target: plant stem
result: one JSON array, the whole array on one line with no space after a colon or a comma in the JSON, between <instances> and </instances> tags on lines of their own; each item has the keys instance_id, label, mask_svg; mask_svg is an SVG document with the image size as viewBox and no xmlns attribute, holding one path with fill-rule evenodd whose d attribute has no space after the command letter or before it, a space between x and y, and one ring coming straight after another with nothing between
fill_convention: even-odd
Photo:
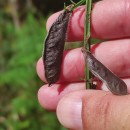
<instances>
[{"instance_id":1,"label":"plant stem","mask_svg":"<svg viewBox=\"0 0 130 130\"><path fill-rule=\"evenodd\" d=\"M91 41L90 26L90 16L91 10L92 0L81 0L77 3L74 3L72 0L72 2L74 6L69 10L72 11L77 7L85 3L86 2L85 16L84 29L84 46L89 52L90 50ZM86 86L87 89L91 89L92 87L90 82L89 82L91 78L91 74L89 70L85 64L85 72Z\"/></svg>"},{"instance_id":2,"label":"plant stem","mask_svg":"<svg viewBox=\"0 0 130 130\"><path fill-rule=\"evenodd\" d=\"M80 0L78 3L74 4L75 5L71 8L71 12L72 11L76 8L86 2L84 1L86 0Z\"/></svg>"},{"instance_id":3,"label":"plant stem","mask_svg":"<svg viewBox=\"0 0 130 130\"><path fill-rule=\"evenodd\" d=\"M92 0L86 0L86 6L85 15L84 30L84 46L89 52L90 50L91 40L90 25L90 18L91 10ZM85 72L86 86L87 89L91 89L92 87L90 82L89 82L91 78L91 75L89 69L88 70L87 65L85 65Z\"/></svg>"}]
</instances>

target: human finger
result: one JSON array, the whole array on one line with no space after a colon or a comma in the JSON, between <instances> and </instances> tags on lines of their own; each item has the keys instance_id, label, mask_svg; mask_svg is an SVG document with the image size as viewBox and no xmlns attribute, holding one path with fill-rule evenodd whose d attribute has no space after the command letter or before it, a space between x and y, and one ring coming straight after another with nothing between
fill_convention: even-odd
<instances>
[{"instance_id":1,"label":"human finger","mask_svg":"<svg viewBox=\"0 0 130 130\"><path fill-rule=\"evenodd\" d=\"M106 66L113 72L120 77L126 77L130 76L130 57L129 59L130 52L130 40L128 39L118 40L103 42L100 44L95 45L92 47L92 51L96 58L100 61ZM63 55L63 61L61 69L61 73L60 77L59 82L75 82L80 81L84 79L84 59L83 55L81 51L81 48L76 48L78 49L69 50L65 51ZM37 72L40 78L44 81L47 81L45 80L44 71L44 67L42 59L40 59L37 64Z\"/></svg>"},{"instance_id":2,"label":"human finger","mask_svg":"<svg viewBox=\"0 0 130 130\"><path fill-rule=\"evenodd\" d=\"M76 130L123 130L129 130L130 128L129 122L130 118L129 113L130 115L130 104L129 99L130 101L130 95L123 96L119 96L113 95L108 92L106 92L98 90L87 90L85 91L80 91L71 93L61 99L58 105L57 110L57 115L60 122L64 127Z\"/></svg>"},{"instance_id":3,"label":"human finger","mask_svg":"<svg viewBox=\"0 0 130 130\"><path fill-rule=\"evenodd\" d=\"M129 25L130 17L129 13L130 11L130 1L128 0L102 0L104 1L100 1L94 4L93 7L91 15L91 31L92 37L102 39L115 39L119 38L130 37L130 23ZM74 11L70 19L67 36L68 41L76 41L83 40L84 27L84 23L85 7L83 6L81 6ZM47 28L48 30L54 21L58 16L60 12L56 13L49 18L47 22Z\"/></svg>"},{"instance_id":4,"label":"human finger","mask_svg":"<svg viewBox=\"0 0 130 130\"><path fill-rule=\"evenodd\" d=\"M38 99L40 104L43 108L48 110L55 111L58 103L62 97L63 98L66 95L75 91L85 90L86 87L85 82L78 82L76 83L66 83L58 84L54 84L50 87L48 87L48 84L44 85L39 89L38 94ZM105 91L110 91L106 88L108 87L103 83L104 84L98 83L97 84L96 88L99 89L101 89ZM128 88L128 93L130 93L130 78L125 78L127 79L123 79L123 80L126 84L128 86L127 90Z\"/></svg>"},{"instance_id":5,"label":"human finger","mask_svg":"<svg viewBox=\"0 0 130 130\"><path fill-rule=\"evenodd\" d=\"M85 83L83 82L78 82L76 83L67 83L59 84L55 84L50 87L48 87L48 84L44 85L39 89L38 94L38 100L40 104L43 108L51 111L55 111L58 103L61 98L67 94L75 91L84 90L85 88Z\"/></svg>"}]
</instances>

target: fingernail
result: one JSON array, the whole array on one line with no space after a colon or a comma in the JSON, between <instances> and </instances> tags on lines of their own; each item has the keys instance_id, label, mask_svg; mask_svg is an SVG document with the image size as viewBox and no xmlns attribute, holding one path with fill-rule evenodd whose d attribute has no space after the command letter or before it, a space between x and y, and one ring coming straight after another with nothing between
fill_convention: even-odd
<instances>
[{"instance_id":1,"label":"fingernail","mask_svg":"<svg viewBox=\"0 0 130 130\"><path fill-rule=\"evenodd\" d=\"M57 115L60 122L63 126L70 129L81 130L82 130L82 123L81 116L82 102L80 97L72 96L67 96L61 100L58 105L57 110Z\"/></svg>"}]
</instances>

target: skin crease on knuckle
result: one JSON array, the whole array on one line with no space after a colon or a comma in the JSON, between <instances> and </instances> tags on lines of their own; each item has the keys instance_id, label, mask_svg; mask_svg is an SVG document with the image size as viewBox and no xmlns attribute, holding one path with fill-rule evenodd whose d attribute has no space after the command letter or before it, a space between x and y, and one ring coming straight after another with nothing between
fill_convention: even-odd
<instances>
[{"instance_id":1,"label":"skin crease on knuckle","mask_svg":"<svg viewBox=\"0 0 130 130\"><path fill-rule=\"evenodd\" d=\"M130 9L130 0L123 0L124 4L123 2L124 6L124 10L123 15L124 17L122 19L122 24L123 22L122 26L123 30L122 30L126 35L130 34L127 32L129 31L127 27L128 26L129 26L130 19L129 15Z\"/></svg>"},{"instance_id":2,"label":"skin crease on knuckle","mask_svg":"<svg viewBox=\"0 0 130 130\"><path fill-rule=\"evenodd\" d=\"M114 0L117 1L117 5L119 3L118 7L119 6L117 9L119 9L116 11L120 12L119 15L121 18L120 20L119 18L118 27L118 28L122 29L120 30L123 34L125 37L129 37L130 36L129 33L129 28L128 30L130 18L129 14L130 10L130 0ZM112 0L110 1L115 1L113 0Z\"/></svg>"}]
</instances>

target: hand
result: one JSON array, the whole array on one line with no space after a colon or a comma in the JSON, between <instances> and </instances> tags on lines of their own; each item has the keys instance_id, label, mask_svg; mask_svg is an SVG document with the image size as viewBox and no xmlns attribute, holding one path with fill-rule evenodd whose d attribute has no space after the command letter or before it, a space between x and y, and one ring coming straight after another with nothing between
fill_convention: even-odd
<instances>
[{"instance_id":1,"label":"hand","mask_svg":"<svg viewBox=\"0 0 130 130\"><path fill-rule=\"evenodd\" d=\"M105 91L101 90L85 90L85 83L80 80L84 78L84 59L81 51L81 47L76 49L64 51L63 61L60 79L59 78L58 84L54 84L49 88L47 84L40 88L38 95L39 102L44 109L52 110L56 110L58 118L62 125L72 130L130 130L130 126L129 122L130 118L130 95L122 96L117 96ZM92 54L93 52L98 60L99 60L112 71L120 77L123 77L123 79L126 83L128 87L128 92L130 92L130 38L130 14L129 16L130 8L130 0L103 0L94 4L91 17L91 27L92 37L102 39L107 41L92 46ZM70 24L68 29L67 38L68 41L78 41L83 39L84 13L84 7L82 6L75 10L71 18ZM43 66L42 59L40 59L37 64L37 72L40 78L46 83L45 77L43 73ZM47 29L52 24L59 14L58 12L50 17L47 23ZM104 83L102 86L97 86L101 89L105 89Z\"/></svg>"}]
</instances>

